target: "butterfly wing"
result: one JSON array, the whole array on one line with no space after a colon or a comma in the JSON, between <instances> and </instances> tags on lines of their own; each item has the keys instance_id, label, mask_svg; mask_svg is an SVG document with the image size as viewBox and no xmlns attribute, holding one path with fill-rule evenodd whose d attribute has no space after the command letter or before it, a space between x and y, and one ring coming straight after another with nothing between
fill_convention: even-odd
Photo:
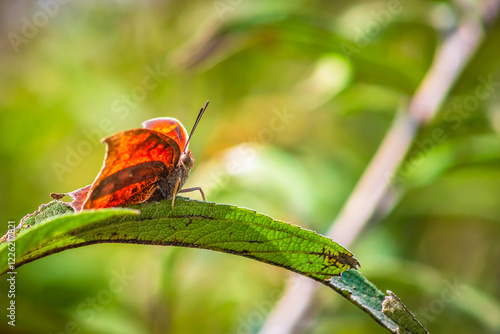
<instances>
[{"instance_id":1,"label":"butterfly wing","mask_svg":"<svg viewBox=\"0 0 500 334\"><path fill-rule=\"evenodd\" d=\"M136 129L118 133L103 140L108 144L103 167L91 186L85 201L81 209L104 208L118 206L125 206L140 203L148 199L157 187L157 182L170 174L179 161L180 149L176 141L161 133L147 129Z\"/></svg>"},{"instance_id":2,"label":"butterfly wing","mask_svg":"<svg viewBox=\"0 0 500 334\"><path fill-rule=\"evenodd\" d=\"M175 141L178 145L181 151L184 151L187 143L188 138L188 134L181 122L174 118L168 117L162 117L158 118L151 119L142 123L143 128L153 130L162 133Z\"/></svg>"}]
</instances>

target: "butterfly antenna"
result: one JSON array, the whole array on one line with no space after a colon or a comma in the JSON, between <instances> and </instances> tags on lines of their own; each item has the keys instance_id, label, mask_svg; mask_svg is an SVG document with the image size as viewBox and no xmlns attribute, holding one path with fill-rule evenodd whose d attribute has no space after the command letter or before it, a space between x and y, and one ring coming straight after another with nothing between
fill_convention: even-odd
<instances>
[{"instance_id":1,"label":"butterfly antenna","mask_svg":"<svg viewBox=\"0 0 500 334\"><path fill-rule=\"evenodd\" d=\"M185 146L185 152L187 151L188 145L193 134L200 120L208 106L209 102L210 101L207 101L203 108L200 111L198 115L194 125L189 136Z\"/></svg>"}]
</instances>

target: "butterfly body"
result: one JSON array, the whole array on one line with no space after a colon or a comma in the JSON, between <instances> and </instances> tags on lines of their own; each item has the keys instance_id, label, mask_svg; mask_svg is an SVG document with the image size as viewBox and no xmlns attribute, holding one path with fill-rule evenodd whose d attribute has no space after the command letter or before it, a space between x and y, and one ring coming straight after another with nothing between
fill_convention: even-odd
<instances>
[{"instance_id":1,"label":"butterfly body","mask_svg":"<svg viewBox=\"0 0 500 334\"><path fill-rule=\"evenodd\" d=\"M187 153L181 153L179 160L176 167L170 173L164 177L158 179L157 186L151 194L148 200L151 201L159 201L163 199L171 199L177 192L181 192L182 188L186 181L193 166L195 161L192 152L188 150Z\"/></svg>"}]
</instances>

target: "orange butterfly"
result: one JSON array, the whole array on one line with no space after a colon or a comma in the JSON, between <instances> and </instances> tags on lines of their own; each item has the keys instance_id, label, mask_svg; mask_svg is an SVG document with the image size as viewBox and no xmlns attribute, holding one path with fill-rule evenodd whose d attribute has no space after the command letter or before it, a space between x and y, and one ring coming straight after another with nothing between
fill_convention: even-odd
<instances>
[{"instance_id":1,"label":"orange butterfly","mask_svg":"<svg viewBox=\"0 0 500 334\"><path fill-rule=\"evenodd\" d=\"M205 201L204 193L200 187L182 189L184 184L195 161L192 153L188 148L191 137L208 105L208 100L205 105L200 111L191 132L188 137L186 129L177 119L168 117L151 119L143 123L143 129L134 129L118 133L102 140L108 144L103 166L92 184L69 193L74 202L69 203L76 212L86 209L106 208L119 206L123 206L172 198L172 208L176 194L181 192L200 191L203 199ZM53 199L61 199L65 194L52 194Z\"/></svg>"}]
</instances>

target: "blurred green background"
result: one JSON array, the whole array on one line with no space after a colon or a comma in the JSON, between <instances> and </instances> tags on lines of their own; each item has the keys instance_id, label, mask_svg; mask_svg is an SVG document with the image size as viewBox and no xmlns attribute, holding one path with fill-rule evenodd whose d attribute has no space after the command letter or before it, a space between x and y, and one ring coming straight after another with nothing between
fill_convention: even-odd
<instances>
[{"instance_id":1,"label":"blurred green background","mask_svg":"<svg viewBox=\"0 0 500 334\"><path fill-rule=\"evenodd\" d=\"M211 103L189 146L198 161L186 186L202 186L209 200L248 207L277 218L325 233L374 154L401 105L407 103L429 68L438 46L464 14L454 1L235 1L42 1L1 1L0 80L0 205L2 234L7 230L7 220L18 220L50 200L49 192L68 192L91 183L101 167L105 147L98 139L119 131L140 127L143 120L163 116L177 117L189 130L206 99ZM350 248L362 263L361 272L382 290L393 290L433 333L500 333L500 122L499 65L500 25L496 22L487 32L486 39L455 84L437 118L421 131L396 180L397 194L390 206ZM289 274L284 270L243 258L201 250L131 245L96 245L59 253L19 268L16 283L17 327L8 326L5 314L0 323L1 333L256 333L284 289ZM321 287L317 301L319 313L308 325L306 333L386 333L378 324L331 290ZM475 96L482 79L495 81L486 99ZM4 314L8 303L6 280L0 279L0 300ZM435 129L444 130L445 141L425 146Z\"/></svg>"}]
</instances>

